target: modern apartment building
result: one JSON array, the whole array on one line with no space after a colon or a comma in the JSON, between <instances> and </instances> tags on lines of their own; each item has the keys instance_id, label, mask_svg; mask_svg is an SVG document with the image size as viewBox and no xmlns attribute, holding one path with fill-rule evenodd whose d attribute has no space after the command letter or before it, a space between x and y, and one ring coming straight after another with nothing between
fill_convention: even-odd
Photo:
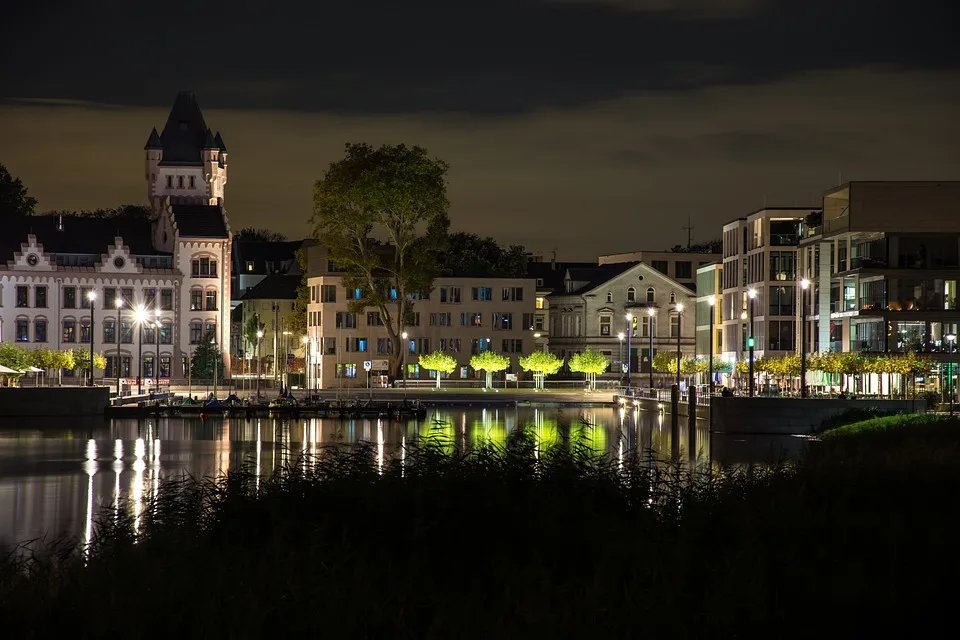
<instances>
[{"instance_id":1,"label":"modern apartment building","mask_svg":"<svg viewBox=\"0 0 960 640\"><path fill-rule=\"evenodd\" d=\"M598 260L599 266L626 263L643 262L692 291L696 291L697 283L696 271L703 265L721 261L721 254L713 253L702 253L678 251L656 251L642 250L640 251L599 256Z\"/></svg>"},{"instance_id":2,"label":"modern apartment building","mask_svg":"<svg viewBox=\"0 0 960 640\"><path fill-rule=\"evenodd\" d=\"M745 358L748 350L747 343L752 320L755 343L754 357L776 356L794 352L797 346L796 308L798 299L796 262L802 223L808 214L819 211L818 207L763 208L723 226L722 292L723 358L732 362Z\"/></svg>"},{"instance_id":3,"label":"modern apartment building","mask_svg":"<svg viewBox=\"0 0 960 640\"><path fill-rule=\"evenodd\" d=\"M0 241L0 340L37 348L65 349L92 346L107 357L107 370L94 372L110 381L119 374L124 378L181 377L193 346L210 337L226 354L229 347L230 228L223 202L227 177L227 152L221 136L208 128L192 93L179 93L161 134L153 128L145 147L145 175L151 215L98 218L82 216L37 216L5 219Z\"/></svg>"},{"instance_id":4,"label":"modern apartment building","mask_svg":"<svg viewBox=\"0 0 960 640\"><path fill-rule=\"evenodd\" d=\"M492 349L511 358L510 372L520 373L518 358L536 349L533 327L536 298L536 280L531 278L453 277L437 278L428 297L411 300L412 314L403 344L395 344L376 309L368 308L360 312L351 311L349 306L361 293L357 290L348 290L343 285L343 275L326 259L322 246L310 249L308 281L310 300L308 307L308 328L309 350L307 385L317 388L363 387L367 385L364 363L371 362L371 373L379 378L391 376L390 358L393 353L405 353L407 380L426 380L434 375L418 366L418 356L440 349L457 359L458 366L451 379L473 379L476 373L468 367L471 355Z\"/></svg>"},{"instance_id":5,"label":"modern apartment building","mask_svg":"<svg viewBox=\"0 0 960 640\"><path fill-rule=\"evenodd\" d=\"M723 352L723 308L722 281L723 267L722 263L717 262L700 267L697 272L696 325L696 347L695 352L698 357L709 357L711 339L713 344L712 351L715 358L719 358ZM711 338L711 313L713 317L713 334Z\"/></svg>"},{"instance_id":6,"label":"modern apartment building","mask_svg":"<svg viewBox=\"0 0 960 640\"><path fill-rule=\"evenodd\" d=\"M809 351L842 351L892 353L912 351L929 354L939 363L930 380L923 383L956 392L955 376L960 325L957 290L960 279L960 182L849 182L824 194L822 215L808 218L800 246L800 274L810 281L805 304ZM947 363L954 364L949 380L945 379Z\"/></svg>"},{"instance_id":7,"label":"modern apartment building","mask_svg":"<svg viewBox=\"0 0 960 640\"><path fill-rule=\"evenodd\" d=\"M683 355L693 355L695 339L694 292L645 263L615 263L586 268L568 268L565 275L565 292L550 295L550 351L564 358L588 348L602 352L610 358L612 371L618 372L620 363L630 363L631 374L648 373L653 355L661 349L676 351L678 332ZM629 344L618 336L631 335ZM681 313L677 314L677 303L681 304Z\"/></svg>"}]
</instances>

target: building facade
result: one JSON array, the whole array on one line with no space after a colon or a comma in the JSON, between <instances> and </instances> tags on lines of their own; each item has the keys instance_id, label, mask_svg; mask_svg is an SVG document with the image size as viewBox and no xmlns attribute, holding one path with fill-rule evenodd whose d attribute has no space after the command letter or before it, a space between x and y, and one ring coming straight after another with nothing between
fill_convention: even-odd
<instances>
[{"instance_id":1,"label":"building facade","mask_svg":"<svg viewBox=\"0 0 960 640\"><path fill-rule=\"evenodd\" d=\"M819 211L818 207L765 208L723 226L722 293L722 357L730 362L745 359L748 351L747 340L751 333L755 340L754 357L777 356L795 352L797 345L796 307L799 296L797 292L797 251L803 221L808 214Z\"/></svg>"},{"instance_id":2,"label":"building facade","mask_svg":"<svg viewBox=\"0 0 960 640\"><path fill-rule=\"evenodd\" d=\"M695 342L694 295L692 291L646 263L617 263L593 267L568 269L565 276L565 293L550 295L550 351L565 359L588 348L605 353L611 361L611 370L619 376L620 365L628 363L631 374L649 372L653 356L662 349L676 351L679 336L682 355L693 356ZM681 304L681 312L677 314L677 303Z\"/></svg>"},{"instance_id":3,"label":"building facade","mask_svg":"<svg viewBox=\"0 0 960 640\"><path fill-rule=\"evenodd\" d=\"M107 370L94 372L109 382L117 377L150 379L185 376L185 364L195 346L210 338L226 354L229 344L230 229L223 202L227 173L227 152L219 133L215 135L207 127L193 94L179 93L162 133L153 128L145 147L147 192L151 215L96 218L81 216L39 216L6 220L0 247L5 265L0 267L0 339L35 348L90 348L107 356Z\"/></svg>"},{"instance_id":4,"label":"building facade","mask_svg":"<svg viewBox=\"0 0 960 640\"><path fill-rule=\"evenodd\" d=\"M235 312L239 312L238 332L233 341L237 348L234 353L241 361L244 372L256 372L256 361L262 362L261 373L276 376L282 371L283 362L292 357L303 357L304 351L301 332L294 335L289 329L291 317L295 314L295 303L302 276L274 274L261 280L243 295ZM256 335L246 335L245 328L253 318L258 318L264 335L257 341Z\"/></svg>"},{"instance_id":5,"label":"building facade","mask_svg":"<svg viewBox=\"0 0 960 640\"><path fill-rule=\"evenodd\" d=\"M698 357L709 357L712 343L712 352L715 358L720 358L723 352L723 326L722 322L723 314L722 279L723 269L722 263L714 263L700 267L697 271L696 326L696 347L695 352ZM711 337L711 326L713 333Z\"/></svg>"},{"instance_id":6,"label":"building facade","mask_svg":"<svg viewBox=\"0 0 960 640\"><path fill-rule=\"evenodd\" d=\"M928 182L850 182L824 194L822 215L807 220L800 246L800 277L810 281L798 317L803 314L808 351L846 351L872 353L901 353L910 351L929 354L938 365L923 385L956 394L956 372L960 323L957 288L960 277L960 182Z\"/></svg>"},{"instance_id":7,"label":"building facade","mask_svg":"<svg viewBox=\"0 0 960 640\"><path fill-rule=\"evenodd\" d=\"M697 283L696 271L702 266L721 260L721 254L713 253L703 253L676 251L658 251L642 250L640 251L599 256L598 265L608 265L622 263L643 262L692 291L696 291Z\"/></svg>"},{"instance_id":8,"label":"building facade","mask_svg":"<svg viewBox=\"0 0 960 640\"><path fill-rule=\"evenodd\" d=\"M450 379L473 379L475 375L468 365L472 354L490 350L509 356L511 361L509 372L520 373L518 358L536 348L532 330L536 296L535 280L527 278L492 278L443 277L436 280L428 298L412 300L412 317L402 344L394 344L377 309L369 308L359 313L349 310L350 302L359 296L359 292L344 288L342 274L334 270L324 257L322 246L311 250L308 283L310 294L307 317L308 356L306 384L312 388L367 387L367 380L364 362L371 362L371 374L379 380L391 377L390 357L395 353L405 353L407 380L428 380L433 374L418 367L418 356L438 350L446 352L457 360L458 366Z\"/></svg>"}]
</instances>

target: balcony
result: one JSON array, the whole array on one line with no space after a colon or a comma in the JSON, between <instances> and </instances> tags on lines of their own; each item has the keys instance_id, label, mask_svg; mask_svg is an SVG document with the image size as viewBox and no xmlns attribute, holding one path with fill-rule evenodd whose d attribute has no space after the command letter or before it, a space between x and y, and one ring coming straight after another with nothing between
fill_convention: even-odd
<instances>
[{"instance_id":1,"label":"balcony","mask_svg":"<svg viewBox=\"0 0 960 640\"><path fill-rule=\"evenodd\" d=\"M800 241L800 235L797 233L780 233L776 234L771 234L770 239L770 246L780 247L781 246L797 246Z\"/></svg>"}]
</instances>

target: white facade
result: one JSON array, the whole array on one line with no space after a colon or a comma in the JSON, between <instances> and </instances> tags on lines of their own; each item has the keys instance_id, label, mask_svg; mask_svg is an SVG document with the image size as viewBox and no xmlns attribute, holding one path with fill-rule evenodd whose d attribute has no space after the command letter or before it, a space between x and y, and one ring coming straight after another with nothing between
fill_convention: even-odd
<instances>
[{"instance_id":1,"label":"white facade","mask_svg":"<svg viewBox=\"0 0 960 640\"><path fill-rule=\"evenodd\" d=\"M94 374L115 380L119 368L120 377L155 377L184 377L184 362L205 336L212 334L224 354L225 373L229 374L229 332L230 230L223 203L226 168L226 148L209 148L211 138L192 94L179 94L162 136L153 131L147 145L147 186L152 212L149 218L91 219L80 216L41 216L7 221L0 265L0 340L34 348L89 349L92 331L93 349L108 357L107 369ZM171 146L177 160L165 163L166 147ZM91 292L96 296L91 310L87 295ZM123 300L118 317L115 299ZM199 144L200 129L208 142ZM185 187L179 191L179 177L183 177ZM182 158L196 154L195 163Z\"/></svg>"}]
</instances>

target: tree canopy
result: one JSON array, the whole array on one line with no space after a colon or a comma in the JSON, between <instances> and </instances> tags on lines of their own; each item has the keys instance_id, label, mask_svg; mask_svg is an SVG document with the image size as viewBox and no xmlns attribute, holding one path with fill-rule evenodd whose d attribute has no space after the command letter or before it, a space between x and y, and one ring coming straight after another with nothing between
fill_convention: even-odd
<instances>
[{"instance_id":1,"label":"tree canopy","mask_svg":"<svg viewBox=\"0 0 960 640\"><path fill-rule=\"evenodd\" d=\"M676 245L671 248L671 252L678 253L722 253L722 239L717 238L715 239L693 244L689 246Z\"/></svg>"},{"instance_id":2,"label":"tree canopy","mask_svg":"<svg viewBox=\"0 0 960 640\"><path fill-rule=\"evenodd\" d=\"M448 375L456 369L458 363L454 357L442 351L438 350L431 353L425 354L421 354L418 359L419 365L424 369L438 372L436 377L437 383L437 387L439 390L441 378L440 373L444 373Z\"/></svg>"},{"instance_id":3,"label":"tree canopy","mask_svg":"<svg viewBox=\"0 0 960 640\"><path fill-rule=\"evenodd\" d=\"M217 376L222 378L224 370L223 360L220 353L219 348L214 342L214 335L212 332L207 334L203 340L199 343L194 351L191 363L192 377L200 379L212 379L214 376L214 368L216 366Z\"/></svg>"},{"instance_id":4,"label":"tree canopy","mask_svg":"<svg viewBox=\"0 0 960 640\"><path fill-rule=\"evenodd\" d=\"M13 177L4 165L0 163L0 217L23 216L33 215L37 201L29 195L27 189L19 178Z\"/></svg>"},{"instance_id":5,"label":"tree canopy","mask_svg":"<svg viewBox=\"0 0 960 640\"><path fill-rule=\"evenodd\" d=\"M448 235L445 249L439 259L443 272L452 275L467 274L473 276L500 277L523 277L526 273L527 258L525 248L521 245L514 245L504 248L491 237L482 238L477 234L462 232L456 232Z\"/></svg>"},{"instance_id":6,"label":"tree canopy","mask_svg":"<svg viewBox=\"0 0 960 640\"><path fill-rule=\"evenodd\" d=\"M485 351L472 356L470 362L470 366L478 371L484 371L486 374L486 387L492 387L492 373L508 369L510 365L510 357L491 351Z\"/></svg>"},{"instance_id":7,"label":"tree canopy","mask_svg":"<svg viewBox=\"0 0 960 640\"><path fill-rule=\"evenodd\" d=\"M309 287L307 283L308 275L307 254L305 249L301 247L295 251L295 256L302 274L301 280L296 291L297 296L294 302L292 313L287 317L286 324L287 329L297 335L304 335L307 331L307 310L309 303Z\"/></svg>"},{"instance_id":8,"label":"tree canopy","mask_svg":"<svg viewBox=\"0 0 960 640\"><path fill-rule=\"evenodd\" d=\"M314 189L314 212L311 220L316 240L328 249L330 258L344 270L343 285L348 289L360 289L360 298L350 301L350 311L360 312L368 306L379 310L381 320L392 341L397 344L412 312L412 299L420 295L428 295L438 271L438 255L445 245L449 223L446 185L447 163L429 156L425 148L401 145L376 147L363 143L347 143L344 158L330 164L323 177L316 181ZM391 357L394 372L399 371L403 351L398 349Z\"/></svg>"},{"instance_id":9,"label":"tree canopy","mask_svg":"<svg viewBox=\"0 0 960 640\"><path fill-rule=\"evenodd\" d=\"M587 348L583 353L576 353L570 358L569 365L571 372L577 372L584 373L590 385L591 389L596 390L596 376L607 371L610 363L609 359L602 353Z\"/></svg>"},{"instance_id":10,"label":"tree canopy","mask_svg":"<svg viewBox=\"0 0 960 640\"><path fill-rule=\"evenodd\" d=\"M267 242L283 242L288 239L284 234L264 228L245 227L234 233L234 239L244 241Z\"/></svg>"},{"instance_id":11,"label":"tree canopy","mask_svg":"<svg viewBox=\"0 0 960 640\"><path fill-rule=\"evenodd\" d=\"M149 218L153 211L147 205L125 204L114 208L100 208L93 210L51 210L42 212L40 215L49 216L56 216L61 215L66 217L107 218L127 218L138 219Z\"/></svg>"}]
</instances>

